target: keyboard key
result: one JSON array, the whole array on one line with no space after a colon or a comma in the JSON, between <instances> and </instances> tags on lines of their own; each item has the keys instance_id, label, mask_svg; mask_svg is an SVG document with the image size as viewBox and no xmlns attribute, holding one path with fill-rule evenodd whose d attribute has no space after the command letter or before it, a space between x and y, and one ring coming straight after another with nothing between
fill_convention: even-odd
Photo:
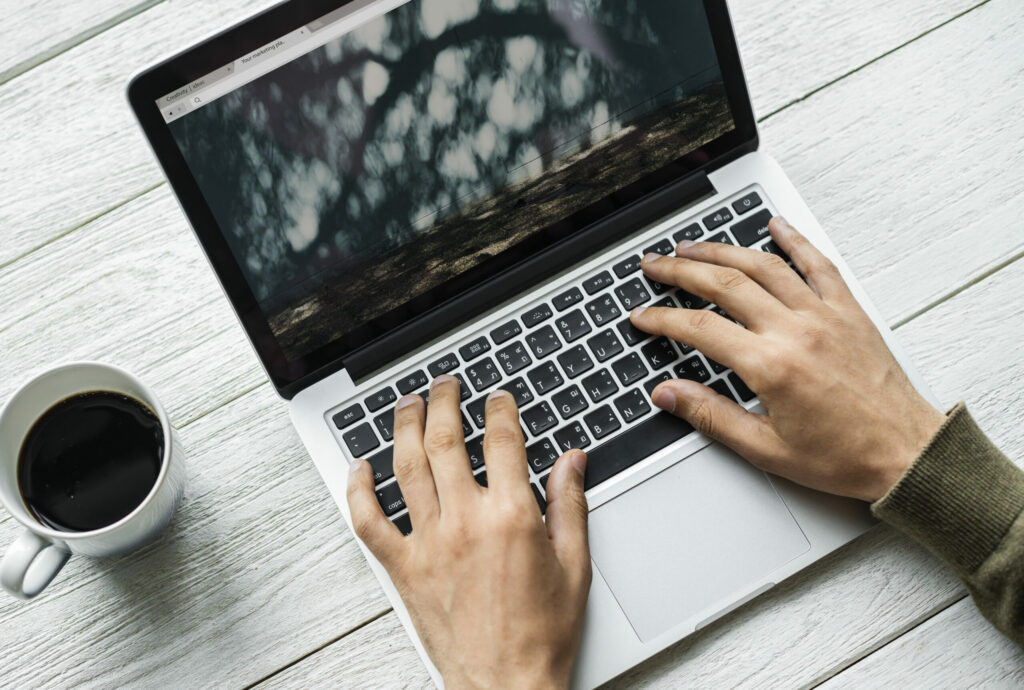
<instances>
[{"instance_id":1,"label":"keyboard key","mask_svg":"<svg viewBox=\"0 0 1024 690\"><path fill-rule=\"evenodd\" d=\"M372 413L382 408L387 405L395 402L397 397L394 391L390 386L375 393L367 398L364 402L368 410Z\"/></svg>"},{"instance_id":2,"label":"keyboard key","mask_svg":"<svg viewBox=\"0 0 1024 690\"><path fill-rule=\"evenodd\" d=\"M374 483L378 485L394 476L393 465L393 446L388 446L383 450L371 457L367 460L374 474Z\"/></svg>"},{"instance_id":3,"label":"keyboard key","mask_svg":"<svg viewBox=\"0 0 1024 690\"><path fill-rule=\"evenodd\" d=\"M554 427L558 421L556 415L546 401L527 409L522 412L522 419L533 436L537 436Z\"/></svg>"},{"instance_id":4,"label":"keyboard key","mask_svg":"<svg viewBox=\"0 0 1024 690\"><path fill-rule=\"evenodd\" d=\"M694 223L687 226L673 234L673 240L677 243L687 240L694 241L698 239L703 233L703 231L698 224Z\"/></svg>"},{"instance_id":5,"label":"keyboard key","mask_svg":"<svg viewBox=\"0 0 1024 690\"><path fill-rule=\"evenodd\" d=\"M624 349L622 344L611 329L606 329L588 340L587 343L591 351L597 359L598 362L602 362L621 353Z\"/></svg>"},{"instance_id":6,"label":"keyboard key","mask_svg":"<svg viewBox=\"0 0 1024 690\"><path fill-rule=\"evenodd\" d=\"M653 371L668 365L675 361L680 357L667 338L660 337L642 347L642 353Z\"/></svg>"},{"instance_id":7,"label":"keyboard key","mask_svg":"<svg viewBox=\"0 0 1024 690\"><path fill-rule=\"evenodd\" d=\"M517 320L513 320L498 327L490 332L490 336L496 345L501 345L521 333L522 329Z\"/></svg>"},{"instance_id":8,"label":"keyboard key","mask_svg":"<svg viewBox=\"0 0 1024 690\"><path fill-rule=\"evenodd\" d=\"M526 447L527 460L530 467L534 472L539 474L553 465L560 455L555 446L549 440L543 439L538 442Z\"/></svg>"},{"instance_id":9,"label":"keyboard key","mask_svg":"<svg viewBox=\"0 0 1024 690\"><path fill-rule=\"evenodd\" d=\"M472 395L466 381L461 373L457 373L453 376L459 380L460 384L460 401L465 401ZM429 396L429 390L423 394L423 396L425 401L427 401Z\"/></svg>"},{"instance_id":10,"label":"keyboard key","mask_svg":"<svg viewBox=\"0 0 1024 690\"><path fill-rule=\"evenodd\" d=\"M649 278L645 277L645 281L647 285L654 294L659 295L664 293L671 289L671 286L655 281L654 281Z\"/></svg>"},{"instance_id":11,"label":"keyboard key","mask_svg":"<svg viewBox=\"0 0 1024 690\"><path fill-rule=\"evenodd\" d=\"M483 434L470 440L466 444L466 448L470 463L470 467L474 471L478 469L484 465L483 444Z\"/></svg>"},{"instance_id":12,"label":"keyboard key","mask_svg":"<svg viewBox=\"0 0 1024 690\"><path fill-rule=\"evenodd\" d=\"M428 370L432 378L436 378L441 375L449 372L455 369L459 366L459 361L455 353L452 352L435 361L428 366Z\"/></svg>"},{"instance_id":13,"label":"keyboard key","mask_svg":"<svg viewBox=\"0 0 1024 690\"><path fill-rule=\"evenodd\" d=\"M584 420L587 426L595 438L599 440L621 428L621 424L615 416L610 406L604 405L593 412L585 416Z\"/></svg>"},{"instance_id":14,"label":"keyboard key","mask_svg":"<svg viewBox=\"0 0 1024 690\"><path fill-rule=\"evenodd\" d=\"M671 296L665 296L653 303L651 306L661 307L668 308L678 308L678 306L672 298Z\"/></svg>"},{"instance_id":15,"label":"keyboard key","mask_svg":"<svg viewBox=\"0 0 1024 690\"><path fill-rule=\"evenodd\" d=\"M574 385L560 392L552 397L552 401L555 407L563 419L567 420L586 409L589 406L579 387Z\"/></svg>"},{"instance_id":16,"label":"keyboard key","mask_svg":"<svg viewBox=\"0 0 1024 690\"><path fill-rule=\"evenodd\" d=\"M711 242L715 242L730 245L734 245L734 243L725 232L721 232L706 239L706 241Z\"/></svg>"},{"instance_id":17,"label":"keyboard key","mask_svg":"<svg viewBox=\"0 0 1024 690\"><path fill-rule=\"evenodd\" d=\"M554 438L560 452L566 452L573 449L583 449L591 445L591 441L584 428L580 422L575 422L554 432Z\"/></svg>"},{"instance_id":18,"label":"keyboard key","mask_svg":"<svg viewBox=\"0 0 1024 690\"><path fill-rule=\"evenodd\" d=\"M732 207L737 215L742 215L754 209L762 204L762 200L756 192L752 192L733 202Z\"/></svg>"},{"instance_id":19,"label":"keyboard key","mask_svg":"<svg viewBox=\"0 0 1024 690\"><path fill-rule=\"evenodd\" d=\"M550 473L543 475L539 480L543 489L546 491L546 486L549 476L550 478Z\"/></svg>"},{"instance_id":20,"label":"keyboard key","mask_svg":"<svg viewBox=\"0 0 1024 690\"><path fill-rule=\"evenodd\" d=\"M733 220L733 215L728 209L723 207L717 211L703 218L702 221L709 232Z\"/></svg>"},{"instance_id":21,"label":"keyboard key","mask_svg":"<svg viewBox=\"0 0 1024 690\"><path fill-rule=\"evenodd\" d=\"M361 405L357 403L346 408L333 416L332 419L337 429L342 430L359 420L365 417L365 413Z\"/></svg>"},{"instance_id":22,"label":"keyboard key","mask_svg":"<svg viewBox=\"0 0 1024 690\"><path fill-rule=\"evenodd\" d=\"M650 337L649 334L635 327L629 319L625 319L617 324L617 328L626 344L630 346L634 345Z\"/></svg>"},{"instance_id":23,"label":"keyboard key","mask_svg":"<svg viewBox=\"0 0 1024 690\"><path fill-rule=\"evenodd\" d=\"M719 374L725 371L728 367L719 363L715 361L710 358L706 358L708 363L715 374Z\"/></svg>"},{"instance_id":24,"label":"keyboard key","mask_svg":"<svg viewBox=\"0 0 1024 690\"><path fill-rule=\"evenodd\" d=\"M466 368L465 373L467 377L477 392L481 392L496 384L501 378L501 373L491 357L489 357L473 365Z\"/></svg>"},{"instance_id":25,"label":"keyboard key","mask_svg":"<svg viewBox=\"0 0 1024 690\"><path fill-rule=\"evenodd\" d=\"M563 379L557 368L553 362L547 362L529 371L527 375L539 395L543 395L549 391L559 387L564 383Z\"/></svg>"},{"instance_id":26,"label":"keyboard key","mask_svg":"<svg viewBox=\"0 0 1024 690\"><path fill-rule=\"evenodd\" d=\"M560 312L583 300L583 295L579 288L574 287L558 295L552 299L552 303L556 310Z\"/></svg>"},{"instance_id":27,"label":"keyboard key","mask_svg":"<svg viewBox=\"0 0 1024 690\"><path fill-rule=\"evenodd\" d=\"M639 277L615 288L615 293L623 307L627 312L651 299L651 295L643 281Z\"/></svg>"},{"instance_id":28,"label":"keyboard key","mask_svg":"<svg viewBox=\"0 0 1024 690\"><path fill-rule=\"evenodd\" d=\"M610 295L605 295L589 302L586 306L587 312L596 325L601 326L620 316L621 312L613 299Z\"/></svg>"},{"instance_id":29,"label":"keyboard key","mask_svg":"<svg viewBox=\"0 0 1024 690\"><path fill-rule=\"evenodd\" d=\"M368 452L373 450L380 446L380 442L369 423L363 423L344 434L343 438L352 456L356 458L364 457Z\"/></svg>"},{"instance_id":30,"label":"keyboard key","mask_svg":"<svg viewBox=\"0 0 1024 690\"><path fill-rule=\"evenodd\" d=\"M789 264L792 264L792 260L777 244L774 240L772 240L763 245L760 249L764 252L774 254L782 258Z\"/></svg>"},{"instance_id":31,"label":"keyboard key","mask_svg":"<svg viewBox=\"0 0 1024 690\"><path fill-rule=\"evenodd\" d=\"M427 385L428 379L425 373L421 370L417 370L398 380L396 384L400 394L405 395L411 393L417 389Z\"/></svg>"},{"instance_id":32,"label":"keyboard key","mask_svg":"<svg viewBox=\"0 0 1024 690\"><path fill-rule=\"evenodd\" d=\"M640 269L641 261L641 257L636 255L625 258L613 266L613 270L617 276L621 279L630 274Z\"/></svg>"},{"instance_id":33,"label":"keyboard key","mask_svg":"<svg viewBox=\"0 0 1024 690\"><path fill-rule=\"evenodd\" d=\"M570 343L592 332L592 328L583 313L581 309L577 309L561 317L556 321L556 325L567 343Z\"/></svg>"},{"instance_id":34,"label":"keyboard key","mask_svg":"<svg viewBox=\"0 0 1024 690\"><path fill-rule=\"evenodd\" d=\"M700 357L695 354L681 363L674 368L674 374L677 378L691 380L703 383L709 380L711 376Z\"/></svg>"},{"instance_id":35,"label":"keyboard key","mask_svg":"<svg viewBox=\"0 0 1024 690\"><path fill-rule=\"evenodd\" d=\"M551 326L546 326L541 329L530 333L526 337L526 344L537 359L541 359L554 352L561 349L562 345L557 336L554 330Z\"/></svg>"},{"instance_id":36,"label":"keyboard key","mask_svg":"<svg viewBox=\"0 0 1024 690\"><path fill-rule=\"evenodd\" d=\"M614 281L611 275L608 271L603 271L584 281L583 286L588 295L593 295L611 285Z\"/></svg>"},{"instance_id":37,"label":"keyboard key","mask_svg":"<svg viewBox=\"0 0 1024 690\"><path fill-rule=\"evenodd\" d=\"M546 508L547 504L545 499L538 488L533 484L531 483L531 487L542 516L546 513Z\"/></svg>"},{"instance_id":38,"label":"keyboard key","mask_svg":"<svg viewBox=\"0 0 1024 690\"><path fill-rule=\"evenodd\" d=\"M496 356L499 364L507 376L511 375L532 364L533 362L523 343L517 342L499 351Z\"/></svg>"},{"instance_id":39,"label":"keyboard key","mask_svg":"<svg viewBox=\"0 0 1024 690\"><path fill-rule=\"evenodd\" d=\"M540 304L521 315L521 319L527 328L531 328L546 320L552 316L551 308L546 304Z\"/></svg>"},{"instance_id":40,"label":"keyboard key","mask_svg":"<svg viewBox=\"0 0 1024 690\"><path fill-rule=\"evenodd\" d=\"M466 409L471 419L478 429L485 429L485 419L486 397L481 397L467 404Z\"/></svg>"},{"instance_id":41,"label":"keyboard key","mask_svg":"<svg viewBox=\"0 0 1024 690\"><path fill-rule=\"evenodd\" d=\"M674 254L674 246L669 240L664 239L644 249L642 253L644 255L652 253L660 254L666 256Z\"/></svg>"},{"instance_id":42,"label":"keyboard key","mask_svg":"<svg viewBox=\"0 0 1024 690\"><path fill-rule=\"evenodd\" d=\"M507 391L513 395L516 405L520 408L533 401L534 397L525 380L521 376L500 386L500 388Z\"/></svg>"},{"instance_id":43,"label":"keyboard key","mask_svg":"<svg viewBox=\"0 0 1024 690\"><path fill-rule=\"evenodd\" d=\"M680 289L676 294L677 298L684 309L689 309L693 310L702 309L710 303L708 300Z\"/></svg>"},{"instance_id":44,"label":"keyboard key","mask_svg":"<svg viewBox=\"0 0 1024 690\"><path fill-rule=\"evenodd\" d=\"M644 415L651 411L651 407L646 396L638 389L635 388L615 399L614 404L620 415L627 424L634 422Z\"/></svg>"},{"instance_id":45,"label":"keyboard key","mask_svg":"<svg viewBox=\"0 0 1024 690\"><path fill-rule=\"evenodd\" d=\"M486 337L481 336L460 348L459 352L464 361L468 362L482 355L490 350L491 346Z\"/></svg>"},{"instance_id":46,"label":"keyboard key","mask_svg":"<svg viewBox=\"0 0 1024 690\"><path fill-rule=\"evenodd\" d=\"M582 380L582 385L593 402L596 403L612 395L618 391L618 387L610 372L606 369L603 369L598 372Z\"/></svg>"},{"instance_id":47,"label":"keyboard key","mask_svg":"<svg viewBox=\"0 0 1024 690\"><path fill-rule=\"evenodd\" d=\"M570 379L573 379L594 368L594 363L583 346L579 345L570 349L557 357L559 363Z\"/></svg>"},{"instance_id":48,"label":"keyboard key","mask_svg":"<svg viewBox=\"0 0 1024 690\"><path fill-rule=\"evenodd\" d=\"M385 442L391 441L393 437L393 431L395 412L394 408L392 408L373 419L378 431Z\"/></svg>"},{"instance_id":49,"label":"keyboard key","mask_svg":"<svg viewBox=\"0 0 1024 690\"><path fill-rule=\"evenodd\" d=\"M412 531L411 519L409 513L406 513L396 518L392 521L404 536L410 535Z\"/></svg>"},{"instance_id":50,"label":"keyboard key","mask_svg":"<svg viewBox=\"0 0 1024 690\"><path fill-rule=\"evenodd\" d=\"M463 435L464 438L467 437L473 433L473 428L466 416L463 412L461 416Z\"/></svg>"},{"instance_id":51,"label":"keyboard key","mask_svg":"<svg viewBox=\"0 0 1024 690\"><path fill-rule=\"evenodd\" d=\"M653 392L653 390L661 383L672 379L671 375L667 372L663 372L650 379L643 384L643 386L649 397Z\"/></svg>"},{"instance_id":52,"label":"keyboard key","mask_svg":"<svg viewBox=\"0 0 1024 690\"><path fill-rule=\"evenodd\" d=\"M737 400L729 388L724 379L717 379L708 386L718 393L734 401Z\"/></svg>"},{"instance_id":53,"label":"keyboard key","mask_svg":"<svg viewBox=\"0 0 1024 690\"><path fill-rule=\"evenodd\" d=\"M621 358L612 364L612 369L620 385L626 387L639 380L647 376L648 372L640 357L636 352L632 352Z\"/></svg>"},{"instance_id":54,"label":"keyboard key","mask_svg":"<svg viewBox=\"0 0 1024 690\"><path fill-rule=\"evenodd\" d=\"M736 239L740 246L748 247L769 236L769 229L768 224L772 217L771 213L767 210L762 210L747 218L737 223L731 227L732 233Z\"/></svg>"},{"instance_id":55,"label":"keyboard key","mask_svg":"<svg viewBox=\"0 0 1024 690\"><path fill-rule=\"evenodd\" d=\"M402 510L406 507L405 502L397 482L392 483L376 491L378 501L385 514L389 517Z\"/></svg>"},{"instance_id":56,"label":"keyboard key","mask_svg":"<svg viewBox=\"0 0 1024 690\"><path fill-rule=\"evenodd\" d=\"M474 478L479 485L487 489L488 484L486 470L474 475Z\"/></svg>"},{"instance_id":57,"label":"keyboard key","mask_svg":"<svg viewBox=\"0 0 1024 690\"><path fill-rule=\"evenodd\" d=\"M585 491L592 488L693 432L693 427L683 420L664 412L660 412L631 428L626 432L588 452L588 459L584 482Z\"/></svg>"},{"instance_id":58,"label":"keyboard key","mask_svg":"<svg viewBox=\"0 0 1024 690\"><path fill-rule=\"evenodd\" d=\"M735 372L729 372L728 377L740 399L744 402L748 402L757 396Z\"/></svg>"}]
</instances>

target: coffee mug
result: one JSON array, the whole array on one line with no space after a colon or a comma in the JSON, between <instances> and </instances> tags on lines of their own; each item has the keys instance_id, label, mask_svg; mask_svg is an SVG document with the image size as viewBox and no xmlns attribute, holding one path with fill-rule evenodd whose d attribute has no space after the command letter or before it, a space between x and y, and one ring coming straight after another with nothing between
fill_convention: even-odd
<instances>
[{"instance_id":1,"label":"coffee mug","mask_svg":"<svg viewBox=\"0 0 1024 690\"><path fill-rule=\"evenodd\" d=\"M136 549L155 539L169 523L180 502L184 486L184 454L176 432L155 395L133 375L115 366L93 362L76 362L59 366L34 377L17 390L0 412L0 503L26 529L7 551L0 563L0 585L16 598L29 599L39 594L50 583L72 554L99 557L119 555ZM18 468L22 447L37 421L58 404L82 394L94 392L115 393L141 404L159 421L163 443L161 464L153 487L138 506L125 516L108 525L86 531L69 531L52 528L36 517L26 504L18 478Z\"/></svg>"}]
</instances>

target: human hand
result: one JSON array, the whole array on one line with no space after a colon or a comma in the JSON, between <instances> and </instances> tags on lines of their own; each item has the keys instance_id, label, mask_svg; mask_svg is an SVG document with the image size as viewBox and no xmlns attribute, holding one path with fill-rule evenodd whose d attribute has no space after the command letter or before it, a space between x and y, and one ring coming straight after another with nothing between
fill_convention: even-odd
<instances>
[{"instance_id":1,"label":"human hand","mask_svg":"<svg viewBox=\"0 0 1024 690\"><path fill-rule=\"evenodd\" d=\"M873 324L856 301L834 265L781 217L770 221L771 236L807 279L806 284L778 255L717 243L680 243L676 257L646 256L641 267L650 279L676 286L716 303L746 329L713 312L653 307L635 309L630 319L637 328L691 345L736 372L759 397L767 415L753 414L699 382L675 380L662 383L651 393L654 404L687 420L700 431L734 449L759 468L819 490L874 502L898 481L945 420L912 386Z\"/></svg>"},{"instance_id":2,"label":"human hand","mask_svg":"<svg viewBox=\"0 0 1024 690\"><path fill-rule=\"evenodd\" d=\"M587 535L588 511L582 483L586 457L581 450L567 452L555 464L547 484L547 522L543 520L530 487L524 440L514 399L507 391L494 391L487 400L484 446L488 487L484 489L474 480L465 448L459 404L460 384L456 378L442 375L431 386L429 409L420 396L406 396L397 402L395 417L394 471L408 507L414 531L405 538L384 515L376 499L372 471L364 460L352 464L347 495L355 531L385 568L408 609L419 636L449 688L478 687L567 687L579 644L583 615L592 576Z\"/></svg>"}]
</instances>

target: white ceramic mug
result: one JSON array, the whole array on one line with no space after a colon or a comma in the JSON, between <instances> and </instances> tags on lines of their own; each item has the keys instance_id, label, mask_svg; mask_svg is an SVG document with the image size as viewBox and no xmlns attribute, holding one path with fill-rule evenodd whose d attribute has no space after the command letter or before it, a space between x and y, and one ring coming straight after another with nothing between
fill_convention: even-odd
<instances>
[{"instance_id":1,"label":"white ceramic mug","mask_svg":"<svg viewBox=\"0 0 1024 690\"><path fill-rule=\"evenodd\" d=\"M0 563L0 585L16 598L29 599L39 594L52 580L73 553L95 557L113 556L134 550L155 539L170 521L180 501L184 486L184 455L176 432L159 402L152 392L133 375L113 365L90 362L77 362L59 366L32 378L13 395L0 413L0 500L9 513L25 527L25 531L9 548ZM24 503L19 487L17 472L20 449L33 424L53 406L70 397L90 391L109 391L123 394L141 402L152 411L161 424L164 443L162 465L155 484L143 502L125 517L100 529L81 532L62 531L48 527L35 518Z\"/></svg>"}]
</instances>

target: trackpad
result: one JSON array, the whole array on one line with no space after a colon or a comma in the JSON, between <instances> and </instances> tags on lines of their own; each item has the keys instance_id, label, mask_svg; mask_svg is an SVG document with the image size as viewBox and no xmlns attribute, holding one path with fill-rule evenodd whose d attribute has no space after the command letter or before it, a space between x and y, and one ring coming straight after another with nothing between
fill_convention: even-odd
<instances>
[{"instance_id":1,"label":"trackpad","mask_svg":"<svg viewBox=\"0 0 1024 690\"><path fill-rule=\"evenodd\" d=\"M645 642L698 614L705 618L730 605L752 588L757 580L810 549L809 542L765 475L725 447L713 444L594 510L590 516L590 541L593 560L641 641Z\"/></svg>"}]
</instances>

